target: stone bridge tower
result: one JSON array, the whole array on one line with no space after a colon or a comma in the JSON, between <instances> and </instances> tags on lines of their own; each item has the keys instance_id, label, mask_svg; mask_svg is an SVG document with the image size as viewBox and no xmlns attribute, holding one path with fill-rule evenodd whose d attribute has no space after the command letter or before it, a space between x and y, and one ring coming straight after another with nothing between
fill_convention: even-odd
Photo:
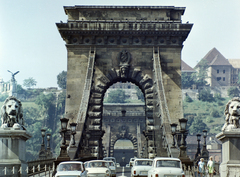
<instances>
[{"instance_id":1,"label":"stone bridge tower","mask_svg":"<svg viewBox=\"0 0 240 177\"><path fill-rule=\"evenodd\" d=\"M106 91L111 85L117 82L131 82L137 85L143 91L145 98L145 130L143 134L148 141L147 153L150 159L156 156L174 156L171 146L172 142L170 123L178 123L178 119L183 117L181 87L181 52L184 42L192 28L192 24L182 24L181 17L185 12L185 7L163 6L67 6L63 8L69 20L65 23L58 23L56 24L63 40L65 41L68 55L67 82L66 117L70 119L69 123L73 122L77 122L77 130L76 139L77 147L70 147L68 153L72 159L91 159L103 157L102 144L102 138L105 132L102 129L103 98Z\"/></svg>"}]
</instances>

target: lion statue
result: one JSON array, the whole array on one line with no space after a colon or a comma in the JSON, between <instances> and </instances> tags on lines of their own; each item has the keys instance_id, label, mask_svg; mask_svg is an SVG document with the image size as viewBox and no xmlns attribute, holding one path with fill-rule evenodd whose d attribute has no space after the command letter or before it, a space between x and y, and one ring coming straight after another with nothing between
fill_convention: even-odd
<instances>
[{"instance_id":1,"label":"lion statue","mask_svg":"<svg viewBox=\"0 0 240 177\"><path fill-rule=\"evenodd\" d=\"M239 97L235 97L233 98L226 104L225 113L226 118L225 119L225 123L222 129L222 131L231 131L229 130L239 128L240 109L240 99Z\"/></svg>"},{"instance_id":2,"label":"lion statue","mask_svg":"<svg viewBox=\"0 0 240 177\"><path fill-rule=\"evenodd\" d=\"M9 96L4 102L4 103L1 109L1 114L2 128L9 127L22 127L24 123L23 118L23 111L21 101L16 98L12 96Z\"/></svg>"}]
</instances>

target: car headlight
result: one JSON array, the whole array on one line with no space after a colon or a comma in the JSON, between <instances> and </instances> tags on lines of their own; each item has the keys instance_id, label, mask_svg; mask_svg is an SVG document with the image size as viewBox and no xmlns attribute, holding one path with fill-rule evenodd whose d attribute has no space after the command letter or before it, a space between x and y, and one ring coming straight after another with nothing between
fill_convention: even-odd
<instances>
[{"instance_id":1,"label":"car headlight","mask_svg":"<svg viewBox=\"0 0 240 177\"><path fill-rule=\"evenodd\" d=\"M108 176L110 176L110 171L108 169L106 172L107 177Z\"/></svg>"}]
</instances>

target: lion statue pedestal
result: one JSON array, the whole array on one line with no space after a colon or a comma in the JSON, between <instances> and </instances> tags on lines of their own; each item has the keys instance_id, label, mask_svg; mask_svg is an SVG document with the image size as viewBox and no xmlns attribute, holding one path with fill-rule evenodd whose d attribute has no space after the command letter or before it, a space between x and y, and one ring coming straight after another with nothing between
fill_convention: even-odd
<instances>
[{"instance_id":1,"label":"lion statue pedestal","mask_svg":"<svg viewBox=\"0 0 240 177\"><path fill-rule=\"evenodd\" d=\"M14 97L10 95L5 101L2 107L1 112L1 116L2 124L0 130L0 176L9 176L13 177L18 176L28 176L26 171L27 167L26 156L26 141L32 136L26 130L23 125L22 106L20 101Z\"/></svg>"},{"instance_id":2,"label":"lion statue pedestal","mask_svg":"<svg viewBox=\"0 0 240 177\"><path fill-rule=\"evenodd\" d=\"M222 132L216 135L216 138L222 142L222 162L220 165L220 171L221 177L231 177L236 175L240 175L239 173L240 171L240 129L239 125L240 111L240 99L239 97L235 97L227 103L225 110L225 117L226 115L225 123L222 129Z\"/></svg>"}]
</instances>

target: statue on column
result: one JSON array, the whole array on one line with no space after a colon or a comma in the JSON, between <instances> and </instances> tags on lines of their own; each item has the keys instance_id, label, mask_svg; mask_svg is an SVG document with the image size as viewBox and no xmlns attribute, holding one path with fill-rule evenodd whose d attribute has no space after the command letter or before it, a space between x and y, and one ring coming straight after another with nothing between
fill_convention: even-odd
<instances>
[{"instance_id":1,"label":"statue on column","mask_svg":"<svg viewBox=\"0 0 240 177\"><path fill-rule=\"evenodd\" d=\"M21 101L16 98L12 96L9 96L4 102L2 107L1 110L1 118L2 124L1 128L5 128L10 127L16 128L25 129L23 126L24 122L23 117L23 112L22 105Z\"/></svg>"},{"instance_id":2,"label":"statue on column","mask_svg":"<svg viewBox=\"0 0 240 177\"><path fill-rule=\"evenodd\" d=\"M19 73L19 71L18 71L14 73L8 70L6 70L12 74L11 83L11 91L10 96L17 96L17 90L16 92L17 89L15 77L15 75Z\"/></svg>"},{"instance_id":3,"label":"statue on column","mask_svg":"<svg viewBox=\"0 0 240 177\"><path fill-rule=\"evenodd\" d=\"M232 129L236 129L240 127L239 125L240 111L240 97L236 97L232 98L226 105L225 112L226 119L225 117L225 123L222 129L222 131L231 131Z\"/></svg>"}]
</instances>

